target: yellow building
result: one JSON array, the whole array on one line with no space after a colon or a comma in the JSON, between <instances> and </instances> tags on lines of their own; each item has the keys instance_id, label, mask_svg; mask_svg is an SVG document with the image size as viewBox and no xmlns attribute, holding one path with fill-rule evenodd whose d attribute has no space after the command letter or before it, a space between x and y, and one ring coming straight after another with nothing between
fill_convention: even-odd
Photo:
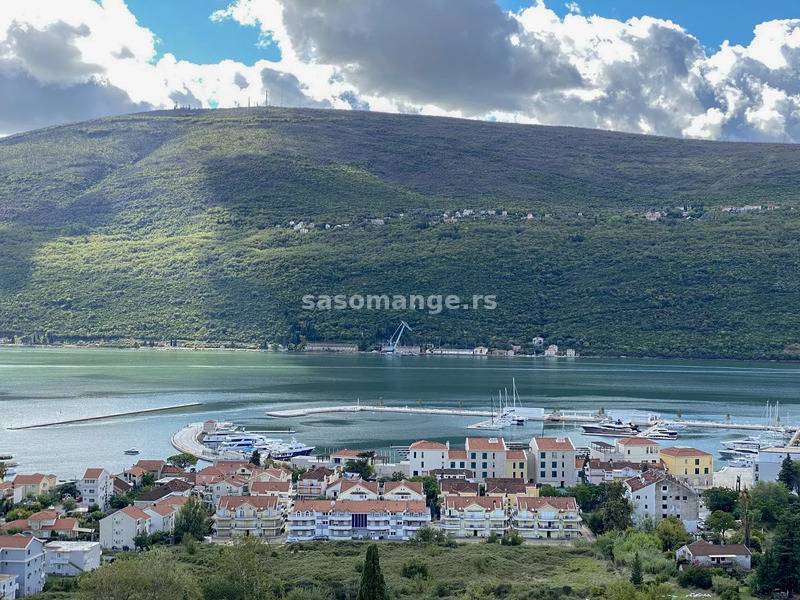
<instances>
[{"instance_id":1,"label":"yellow building","mask_svg":"<svg viewBox=\"0 0 800 600\"><path fill-rule=\"evenodd\" d=\"M678 479L683 480L697 488L707 488L713 486L713 456L703 451L689 447L670 447L661 449L660 458L669 473Z\"/></svg>"},{"instance_id":2,"label":"yellow building","mask_svg":"<svg viewBox=\"0 0 800 600\"><path fill-rule=\"evenodd\" d=\"M505 476L506 478L526 480L528 471L528 457L524 450L507 450L506 457Z\"/></svg>"}]
</instances>

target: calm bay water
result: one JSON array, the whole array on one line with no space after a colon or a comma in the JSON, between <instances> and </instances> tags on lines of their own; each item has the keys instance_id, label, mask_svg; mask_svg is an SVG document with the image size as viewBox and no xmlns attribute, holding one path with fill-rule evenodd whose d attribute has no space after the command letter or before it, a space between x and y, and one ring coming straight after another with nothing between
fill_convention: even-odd
<instances>
[{"instance_id":1,"label":"calm bay water","mask_svg":"<svg viewBox=\"0 0 800 600\"><path fill-rule=\"evenodd\" d=\"M424 438L462 445L468 425L481 419L426 415L360 414L333 414L286 420L265 418L267 409L361 403L416 406L420 400L427 406L489 409L489 393L510 386L514 377L525 406L582 410L641 410L673 417L679 410L685 418L723 420L728 413L734 421L766 422L765 404L779 402L782 423L800 423L800 364L653 360L406 357L179 351L3 348L0 357L0 453L9 451L20 464L17 472L51 471L62 477L78 477L88 466L105 467L116 472L131 465L137 458L164 458L174 453L169 436L187 423L209 419L231 421L251 429L296 429L295 437L320 449L349 447L382 449ZM38 429L9 431L8 427L106 414L201 401L202 406L174 411ZM532 435L569 435L579 445L589 445L577 426L531 424L504 430L501 435L511 440L529 440ZM695 446L716 454L722 440L747 436L744 431L686 430L677 443ZM123 455L124 448L137 447L142 453L136 458ZM498 435L492 432L469 432L473 435Z\"/></svg>"}]
</instances>

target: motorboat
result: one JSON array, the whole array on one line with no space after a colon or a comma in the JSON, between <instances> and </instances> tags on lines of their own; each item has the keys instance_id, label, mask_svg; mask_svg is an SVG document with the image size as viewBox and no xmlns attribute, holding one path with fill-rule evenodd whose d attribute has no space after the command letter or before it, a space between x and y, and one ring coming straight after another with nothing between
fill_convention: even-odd
<instances>
[{"instance_id":1,"label":"motorboat","mask_svg":"<svg viewBox=\"0 0 800 600\"><path fill-rule=\"evenodd\" d=\"M592 436L621 437L629 437L636 436L641 433L639 426L630 423L624 424L619 420L615 422L604 422L596 424L583 425L582 428L584 434Z\"/></svg>"},{"instance_id":2,"label":"motorboat","mask_svg":"<svg viewBox=\"0 0 800 600\"><path fill-rule=\"evenodd\" d=\"M140 453L138 449L132 448L130 449L124 450L124 454L127 455L137 455Z\"/></svg>"}]
</instances>

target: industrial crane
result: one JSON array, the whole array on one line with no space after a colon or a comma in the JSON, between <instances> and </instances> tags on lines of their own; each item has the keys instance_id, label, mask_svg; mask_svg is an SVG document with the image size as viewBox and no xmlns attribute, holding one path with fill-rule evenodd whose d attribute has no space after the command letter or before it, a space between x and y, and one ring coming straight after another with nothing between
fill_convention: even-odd
<instances>
[{"instance_id":1,"label":"industrial crane","mask_svg":"<svg viewBox=\"0 0 800 600\"><path fill-rule=\"evenodd\" d=\"M410 331L413 331L411 327L404 321L401 321L401 325L397 329L390 339L387 345L382 349L382 353L387 354L391 354L395 353L396 349L400 342L401 337L406 328Z\"/></svg>"}]
</instances>

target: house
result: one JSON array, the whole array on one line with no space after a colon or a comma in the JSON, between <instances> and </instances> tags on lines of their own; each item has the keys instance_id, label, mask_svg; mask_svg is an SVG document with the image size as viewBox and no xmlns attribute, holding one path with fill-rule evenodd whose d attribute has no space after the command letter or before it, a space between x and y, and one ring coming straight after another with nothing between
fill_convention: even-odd
<instances>
[{"instance_id":1,"label":"house","mask_svg":"<svg viewBox=\"0 0 800 600\"><path fill-rule=\"evenodd\" d=\"M734 544L728 545L716 545L703 540L699 540L682 547L676 551L676 560L685 561L692 564L730 569L736 568L748 571L751 569L751 552L746 546Z\"/></svg>"},{"instance_id":2,"label":"house","mask_svg":"<svg viewBox=\"0 0 800 600\"><path fill-rule=\"evenodd\" d=\"M769 448L760 448L753 462L753 484L758 483L760 481L777 481L783 460L789 455L794 462L800 460L800 448L794 447L790 448L774 447Z\"/></svg>"},{"instance_id":3,"label":"house","mask_svg":"<svg viewBox=\"0 0 800 600\"><path fill-rule=\"evenodd\" d=\"M24 498L23 487L14 487L13 482L8 481L0 482L0 499L11 501L9 503L16 504L21 503Z\"/></svg>"},{"instance_id":4,"label":"house","mask_svg":"<svg viewBox=\"0 0 800 600\"><path fill-rule=\"evenodd\" d=\"M143 477L148 471L141 467L135 466L131 468L122 472L119 476L122 480L132 486L141 486Z\"/></svg>"},{"instance_id":5,"label":"house","mask_svg":"<svg viewBox=\"0 0 800 600\"><path fill-rule=\"evenodd\" d=\"M383 499L391 501L426 501L426 495L424 491L423 481L414 482L403 480L398 482L394 482L388 481L384 483Z\"/></svg>"},{"instance_id":6,"label":"house","mask_svg":"<svg viewBox=\"0 0 800 600\"><path fill-rule=\"evenodd\" d=\"M660 452L660 459L671 475L684 480L696 488L707 488L713 486L713 456L706 452L690 447L680 446L676 447L662 448Z\"/></svg>"},{"instance_id":7,"label":"house","mask_svg":"<svg viewBox=\"0 0 800 600\"><path fill-rule=\"evenodd\" d=\"M535 337L533 338L532 339L532 345L536 347L543 347L545 341L543 337Z\"/></svg>"},{"instance_id":8,"label":"house","mask_svg":"<svg viewBox=\"0 0 800 600\"><path fill-rule=\"evenodd\" d=\"M111 550L131 550L135 548L134 539L140 535L148 535L152 534L151 523L151 517L141 509L134 506L128 506L100 520L100 543L103 548Z\"/></svg>"},{"instance_id":9,"label":"house","mask_svg":"<svg viewBox=\"0 0 800 600\"><path fill-rule=\"evenodd\" d=\"M441 495L444 497L450 496L475 497L479 496L480 484L476 482L470 482L459 479L445 479L440 482Z\"/></svg>"},{"instance_id":10,"label":"house","mask_svg":"<svg viewBox=\"0 0 800 600\"><path fill-rule=\"evenodd\" d=\"M488 348L484 346L478 346L473 349L473 354L477 356L486 356L488 353Z\"/></svg>"},{"instance_id":11,"label":"house","mask_svg":"<svg viewBox=\"0 0 800 600\"><path fill-rule=\"evenodd\" d=\"M133 504L138 508L143 509L159 502L170 496L189 496L193 488L191 484L178 479L174 479L140 496Z\"/></svg>"},{"instance_id":12,"label":"house","mask_svg":"<svg viewBox=\"0 0 800 600\"><path fill-rule=\"evenodd\" d=\"M468 457L469 469L474 472L476 481L482 481L488 477L493 478L504 476L506 471L506 458L507 448L503 438L492 437L486 438L481 437L477 438L466 438L465 449Z\"/></svg>"},{"instance_id":13,"label":"house","mask_svg":"<svg viewBox=\"0 0 800 600\"><path fill-rule=\"evenodd\" d=\"M409 472L411 476L423 476L433 469L441 469L446 468L448 459L449 447L449 442L445 443L433 442L425 440L421 440L415 442L410 445L407 459L409 462Z\"/></svg>"},{"instance_id":14,"label":"house","mask_svg":"<svg viewBox=\"0 0 800 600\"><path fill-rule=\"evenodd\" d=\"M577 355L575 350L573 349L567 349L566 352L566 357L569 358L575 358Z\"/></svg>"},{"instance_id":15,"label":"house","mask_svg":"<svg viewBox=\"0 0 800 600\"><path fill-rule=\"evenodd\" d=\"M629 437L616 440L615 447L619 460L635 463L658 463L661 461L660 456L660 445L655 441L642 437Z\"/></svg>"},{"instance_id":16,"label":"house","mask_svg":"<svg viewBox=\"0 0 800 600\"><path fill-rule=\"evenodd\" d=\"M532 479L539 485L548 484L558 488L563 488L575 485L578 481L578 470L576 466L576 450L570 438L564 437L556 438L532 438L530 445L529 474L532 470Z\"/></svg>"},{"instance_id":17,"label":"house","mask_svg":"<svg viewBox=\"0 0 800 600\"><path fill-rule=\"evenodd\" d=\"M213 528L219 538L240 537L279 537L284 530L285 512L284 508L279 502L277 496L223 496L220 500L213 518Z\"/></svg>"},{"instance_id":18,"label":"house","mask_svg":"<svg viewBox=\"0 0 800 600\"><path fill-rule=\"evenodd\" d=\"M224 469L213 466L209 466L195 473L195 487L206 487L231 476L233 473L229 474Z\"/></svg>"},{"instance_id":19,"label":"house","mask_svg":"<svg viewBox=\"0 0 800 600\"><path fill-rule=\"evenodd\" d=\"M587 483L598 485L598 484L616 481L622 481L636 477L649 467L645 464L626 461L615 461L613 460L605 461L595 458L591 458L585 472L585 479Z\"/></svg>"},{"instance_id":20,"label":"house","mask_svg":"<svg viewBox=\"0 0 800 600\"><path fill-rule=\"evenodd\" d=\"M77 519L73 518L60 518L60 514L55 511L39 511L26 519L22 519L9 522L2 526L2 530L7 531L20 531L38 538L48 538L54 534L69 538L77 537L79 523Z\"/></svg>"},{"instance_id":21,"label":"house","mask_svg":"<svg viewBox=\"0 0 800 600\"><path fill-rule=\"evenodd\" d=\"M545 357L556 357L558 353L558 346L556 345L550 345L545 351L544 353Z\"/></svg>"},{"instance_id":22,"label":"house","mask_svg":"<svg viewBox=\"0 0 800 600\"><path fill-rule=\"evenodd\" d=\"M211 506L217 506L221 497L226 496L243 496L248 491L250 483L246 477L238 476L228 477L209 486L207 486L206 498L209 502Z\"/></svg>"},{"instance_id":23,"label":"house","mask_svg":"<svg viewBox=\"0 0 800 600\"><path fill-rule=\"evenodd\" d=\"M338 495L339 500L354 500L358 501L367 500L378 500L379 494L379 485L377 481L368 481L343 479Z\"/></svg>"},{"instance_id":24,"label":"house","mask_svg":"<svg viewBox=\"0 0 800 600\"><path fill-rule=\"evenodd\" d=\"M360 501L302 500L297 502L288 517L287 526L289 534L303 540L312 539L316 536L325 536L331 539L388 539L405 540L413 538L421 527L430 523L430 513L424 501L392 501L384 500Z\"/></svg>"},{"instance_id":25,"label":"house","mask_svg":"<svg viewBox=\"0 0 800 600\"><path fill-rule=\"evenodd\" d=\"M582 521L576 500L572 497L545 497L541 498L519 497L512 511L512 523L514 528L523 537L527 539L538 539L542 538L559 539L572 539L581 537L581 531Z\"/></svg>"},{"instance_id":26,"label":"house","mask_svg":"<svg viewBox=\"0 0 800 600\"><path fill-rule=\"evenodd\" d=\"M15 576L18 587L17 593L20 598L42 592L45 579L44 567L45 561L44 542L38 538L17 534L6 536L0 536L0 575L8 575Z\"/></svg>"},{"instance_id":27,"label":"house","mask_svg":"<svg viewBox=\"0 0 800 600\"><path fill-rule=\"evenodd\" d=\"M18 577L16 574L0 574L0 600L14 600L17 596L19 588L17 581Z\"/></svg>"},{"instance_id":28,"label":"house","mask_svg":"<svg viewBox=\"0 0 800 600\"><path fill-rule=\"evenodd\" d=\"M682 521L688 532L696 532L699 515L700 496L697 491L684 480L679 479L670 474L656 470L649 470L636 477L629 479L624 482L626 497L633 503L633 513L634 521L639 522L645 515L649 515L656 524L672 514Z\"/></svg>"},{"instance_id":29,"label":"house","mask_svg":"<svg viewBox=\"0 0 800 600\"><path fill-rule=\"evenodd\" d=\"M124 494L133 489L132 485L128 483L118 476L113 478L113 489L115 494Z\"/></svg>"},{"instance_id":30,"label":"house","mask_svg":"<svg viewBox=\"0 0 800 600\"><path fill-rule=\"evenodd\" d=\"M23 499L29 495L36 497L55 489L57 482L56 474L46 474L36 473L31 475L18 475L13 479L14 487L21 487Z\"/></svg>"},{"instance_id":31,"label":"house","mask_svg":"<svg viewBox=\"0 0 800 600\"><path fill-rule=\"evenodd\" d=\"M331 469L324 467L316 467L300 475L298 482L298 497L301 499L311 499L326 495L328 486L333 482L339 479L339 473Z\"/></svg>"},{"instance_id":32,"label":"house","mask_svg":"<svg viewBox=\"0 0 800 600\"><path fill-rule=\"evenodd\" d=\"M161 532L169 534L173 532L178 511L179 510L166 504L156 504L142 510L150 517L151 528L151 533Z\"/></svg>"},{"instance_id":33,"label":"house","mask_svg":"<svg viewBox=\"0 0 800 600\"><path fill-rule=\"evenodd\" d=\"M287 481L251 481L249 484L249 493L253 496L277 496L280 503L287 507L291 505L293 492L293 486L291 480Z\"/></svg>"},{"instance_id":34,"label":"house","mask_svg":"<svg viewBox=\"0 0 800 600\"><path fill-rule=\"evenodd\" d=\"M100 567L101 555L101 544L97 542L73 541L55 541L45 544L45 574L49 575L70 576L76 576L82 573L95 570Z\"/></svg>"},{"instance_id":35,"label":"house","mask_svg":"<svg viewBox=\"0 0 800 600\"><path fill-rule=\"evenodd\" d=\"M93 505L98 505L101 511L107 511L109 507L109 502L114 492L114 476L103 468L91 468L86 470L82 478L77 481L76 485L81 498L80 505L85 508L87 508Z\"/></svg>"},{"instance_id":36,"label":"house","mask_svg":"<svg viewBox=\"0 0 800 600\"><path fill-rule=\"evenodd\" d=\"M133 466L140 468L154 476L154 480L160 479L162 470L167 463L162 460L140 460Z\"/></svg>"},{"instance_id":37,"label":"house","mask_svg":"<svg viewBox=\"0 0 800 600\"><path fill-rule=\"evenodd\" d=\"M484 496L489 497L505 498L509 509L515 505L518 498L527 497L539 497L539 491L535 484L524 481L526 480L510 478L486 478L484 485Z\"/></svg>"},{"instance_id":38,"label":"house","mask_svg":"<svg viewBox=\"0 0 800 600\"><path fill-rule=\"evenodd\" d=\"M508 478L526 480L528 479L528 456L524 450L508 450L506 456L506 462L505 477Z\"/></svg>"},{"instance_id":39,"label":"house","mask_svg":"<svg viewBox=\"0 0 800 600\"><path fill-rule=\"evenodd\" d=\"M332 465L344 468L347 462L358 460L360 454L363 454L364 450L342 449L330 454L329 458Z\"/></svg>"},{"instance_id":40,"label":"house","mask_svg":"<svg viewBox=\"0 0 800 600\"><path fill-rule=\"evenodd\" d=\"M508 533L509 521L505 498L473 497L447 496L442 506L441 517L441 529L446 532L456 537L487 537L493 531L497 536L502 537Z\"/></svg>"}]
</instances>

